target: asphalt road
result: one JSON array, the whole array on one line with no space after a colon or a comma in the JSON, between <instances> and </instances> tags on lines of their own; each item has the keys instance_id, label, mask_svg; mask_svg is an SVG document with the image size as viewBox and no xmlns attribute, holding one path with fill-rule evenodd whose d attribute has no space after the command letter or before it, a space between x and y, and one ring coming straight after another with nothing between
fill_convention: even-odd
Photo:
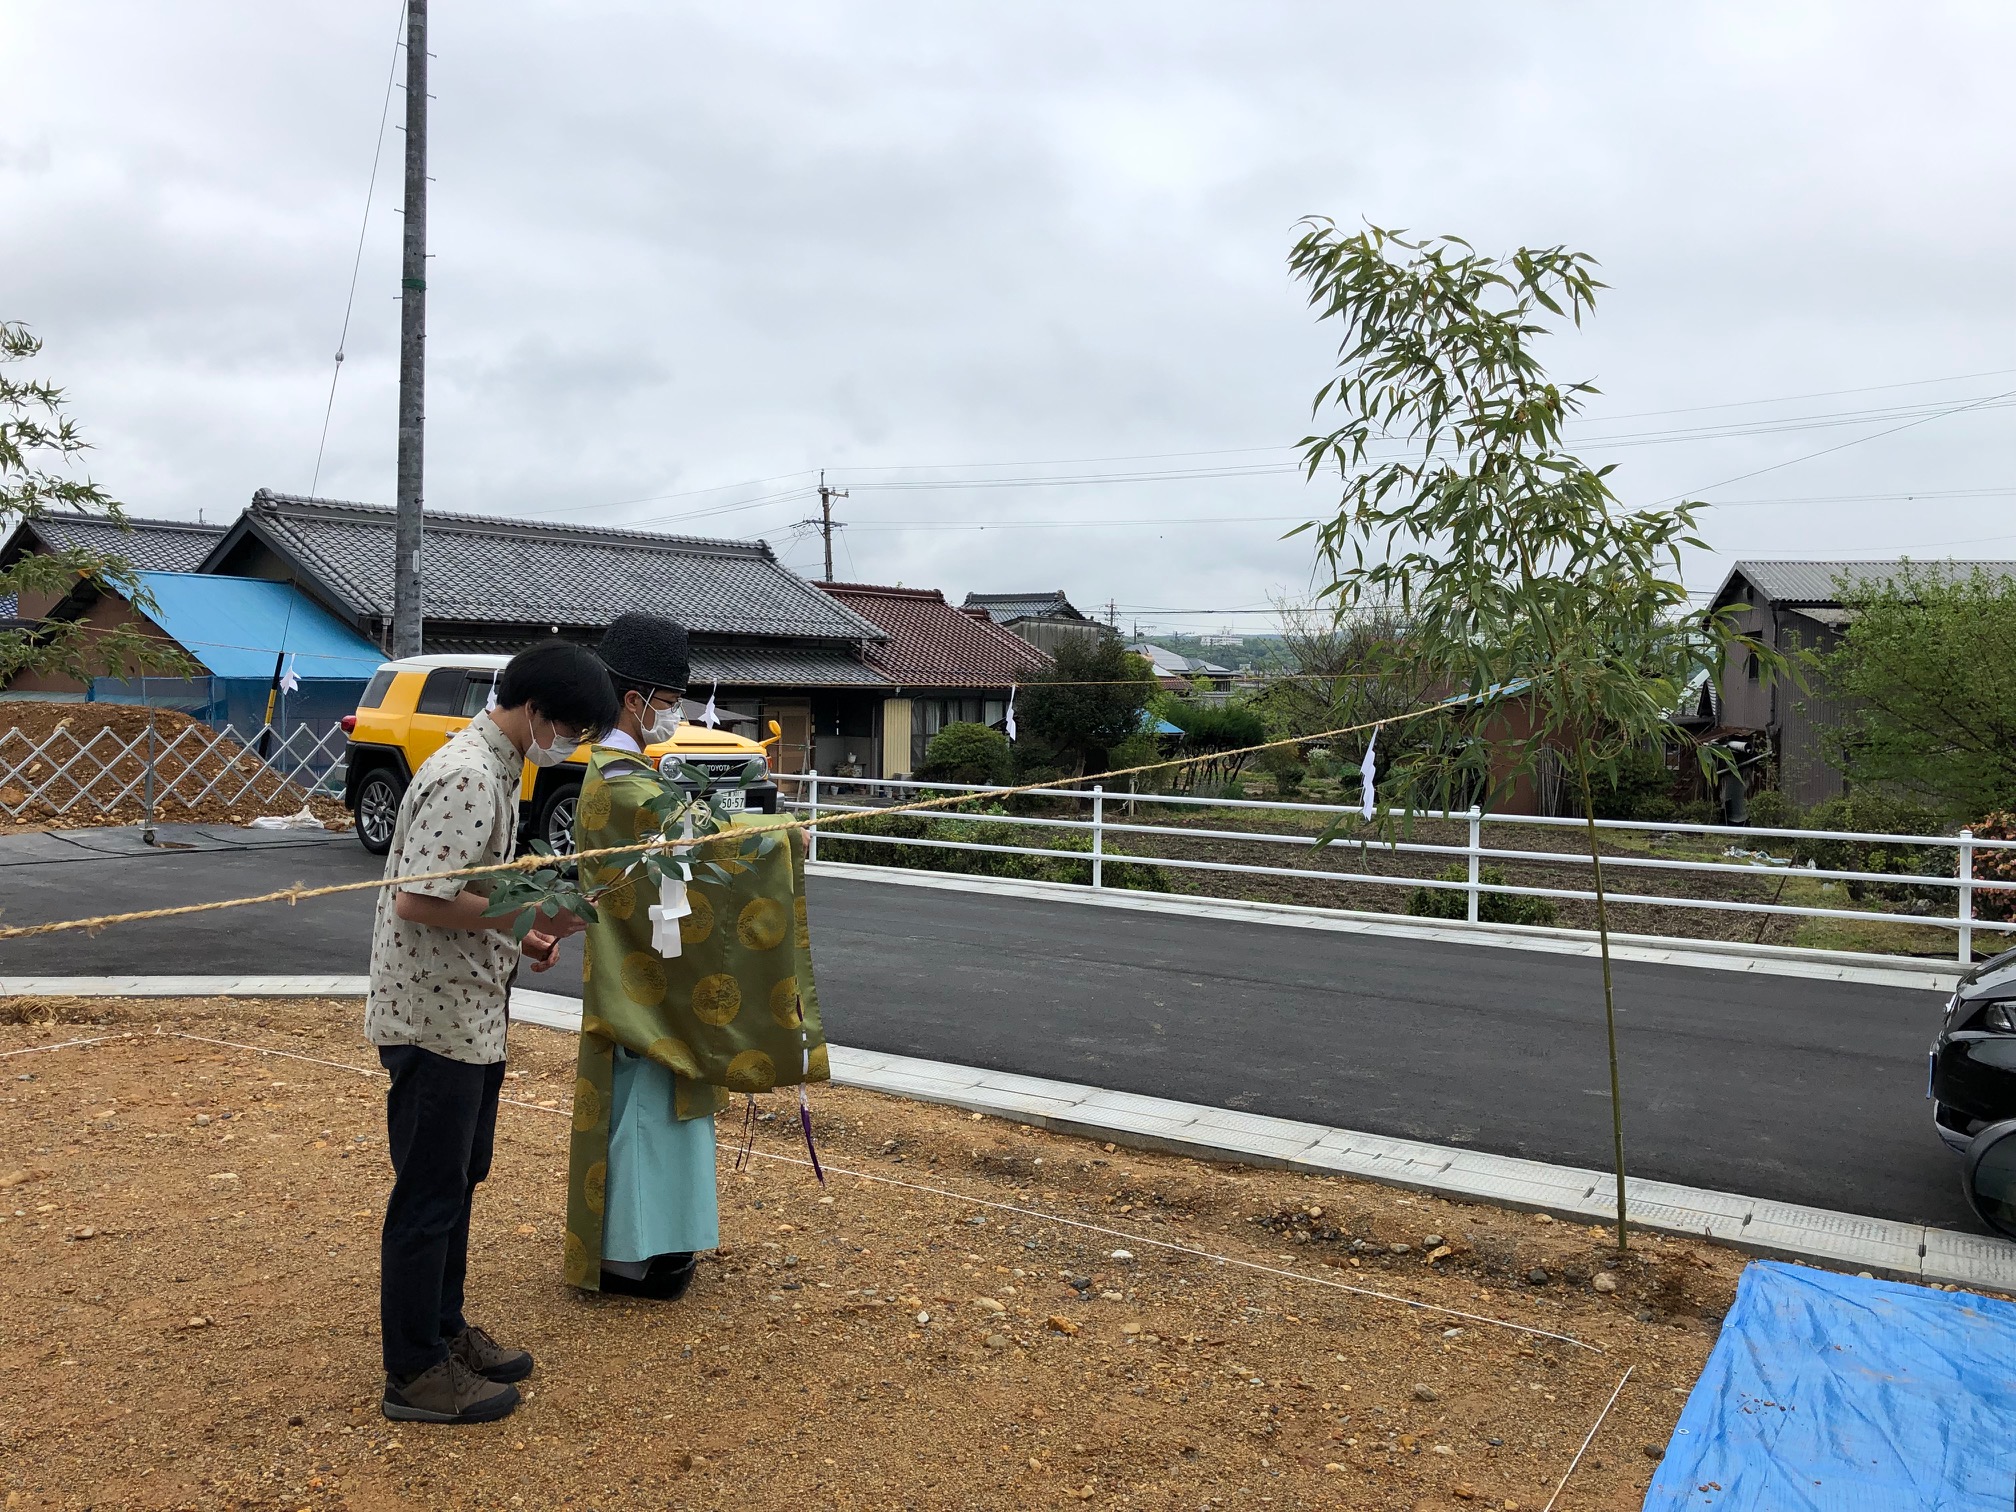
<instances>
[{"instance_id":1,"label":"asphalt road","mask_svg":"<svg viewBox=\"0 0 2016 1512\"><path fill-rule=\"evenodd\" d=\"M1599 978L1593 962L1516 950L1434 944L815 877L810 912L827 1033L838 1042L1590 1167L1609 1165L1610 1135ZM1628 1143L1634 1174L1895 1219L1974 1228L1958 1189L1959 1169L1931 1132L1923 1062L1940 1003L1935 993L1682 967L1622 964L1617 968ZM378 875L379 865L349 837L258 836L221 829L164 831L195 850L143 852L128 831L0 838L0 906L12 924ZM372 893L285 907L271 905L0 944L0 974L364 972ZM578 994L578 956L527 984Z\"/></svg>"}]
</instances>

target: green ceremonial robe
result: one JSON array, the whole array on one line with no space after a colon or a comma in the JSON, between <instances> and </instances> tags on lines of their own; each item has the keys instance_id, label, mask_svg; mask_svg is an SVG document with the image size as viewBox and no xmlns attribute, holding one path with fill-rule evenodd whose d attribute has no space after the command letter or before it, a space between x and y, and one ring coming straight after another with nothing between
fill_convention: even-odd
<instances>
[{"instance_id":1,"label":"green ceremonial robe","mask_svg":"<svg viewBox=\"0 0 2016 1512\"><path fill-rule=\"evenodd\" d=\"M739 817L729 834L683 853L717 862L732 873L726 884L696 880L687 886L692 912L678 921L682 954L669 960L652 950L649 908L660 901L658 885L639 869L601 894L585 937L584 1003L573 1111L563 1278L571 1285L597 1291L600 1282L617 1044L674 1073L676 1119L712 1118L731 1095L827 1079L829 1073L813 978L800 837L792 831L767 855L736 859L736 844L777 819L755 813ZM627 751L595 748L577 808L576 843L582 851L633 843L657 833L658 819L643 803L664 789L661 780ZM582 863L583 881L593 891L623 872L631 856Z\"/></svg>"}]
</instances>

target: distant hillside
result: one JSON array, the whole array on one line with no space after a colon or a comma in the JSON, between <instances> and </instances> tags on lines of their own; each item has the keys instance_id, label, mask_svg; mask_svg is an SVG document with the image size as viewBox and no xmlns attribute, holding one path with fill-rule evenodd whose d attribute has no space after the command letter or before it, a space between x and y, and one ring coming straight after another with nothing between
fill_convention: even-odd
<instances>
[{"instance_id":1,"label":"distant hillside","mask_svg":"<svg viewBox=\"0 0 2016 1512\"><path fill-rule=\"evenodd\" d=\"M1212 662L1236 671L1268 672L1294 670L1283 637L1269 634L1239 636L1240 645L1214 644L1219 638L1193 635L1175 635L1143 632L1143 639L1184 655Z\"/></svg>"}]
</instances>

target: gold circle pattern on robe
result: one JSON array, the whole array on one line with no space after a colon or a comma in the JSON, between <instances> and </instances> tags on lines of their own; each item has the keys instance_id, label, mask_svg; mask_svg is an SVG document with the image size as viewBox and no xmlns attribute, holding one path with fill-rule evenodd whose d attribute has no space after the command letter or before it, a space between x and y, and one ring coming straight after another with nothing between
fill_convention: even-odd
<instances>
[{"instance_id":1,"label":"gold circle pattern on robe","mask_svg":"<svg viewBox=\"0 0 2016 1512\"><path fill-rule=\"evenodd\" d=\"M823 1042L812 1047L807 1058L807 1074L809 1081L827 1080L830 1076L830 1066L827 1046Z\"/></svg>"},{"instance_id":2,"label":"gold circle pattern on robe","mask_svg":"<svg viewBox=\"0 0 2016 1512\"><path fill-rule=\"evenodd\" d=\"M773 899L758 897L747 903L741 910L737 920L737 938L743 946L752 951L768 951L782 944L787 934L787 920L783 905Z\"/></svg>"},{"instance_id":3,"label":"gold circle pattern on robe","mask_svg":"<svg viewBox=\"0 0 2016 1512\"><path fill-rule=\"evenodd\" d=\"M570 1229L565 1235L563 1247L563 1279L568 1285L585 1286L589 1278L590 1264L585 1242Z\"/></svg>"},{"instance_id":4,"label":"gold circle pattern on robe","mask_svg":"<svg viewBox=\"0 0 2016 1512\"><path fill-rule=\"evenodd\" d=\"M694 1016L704 1023L716 1027L726 1026L735 1019L741 1008L740 986L733 974L724 972L702 977L693 988L691 1006Z\"/></svg>"},{"instance_id":5,"label":"gold circle pattern on robe","mask_svg":"<svg viewBox=\"0 0 2016 1512\"><path fill-rule=\"evenodd\" d=\"M605 910L616 920L628 920L636 908L636 891L631 878L626 877L612 885L601 895L596 904L597 910Z\"/></svg>"},{"instance_id":6,"label":"gold circle pattern on robe","mask_svg":"<svg viewBox=\"0 0 2016 1512\"><path fill-rule=\"evenodd\" d=\"M621 965L621 981L625 995L641 1006L654 1006L663 1000L666 990L666 981L663 964L659 957L647 951L633 951L626 955Z\"/></svg>"},{"instance_id":7,"label":"gold circle pattern on robe","mask_svg":"<svg viewBox=\"0 0 2016 1512\"><path fill-rule=\"evenodd\" d=\"M701 1073L699 1061L689 1045L676 1037L664 1036L653 1041L645 1051L647 1058L672 1070L677 1074L690 1078L697 1078Z\"/></svg>"},{"instance_id":8,"label":"gold circle pattern on robe","mask_svg":"<svg viewBox=\"0 0 2016 1512\"><path fill-rule=\"evenodd\" d=\"M760 1050L751 1049L736 1055L729 1063L725 1072L725 1082L732 1090L751 1093L770 1090L776 1083L775 1067L769 1056Z\"/></svg>"},{"instance_id":9,"label":"gold circle pattern on robe","mask_svg":"<svg viewBox=\"0 0 2016 1512\"><path fill-rule=\"evenodd\" d=\"M713 932L715 924L715 916L712 904L703 892L689 888L688 899L691 905L691 912L679 919L679 929L682 945L697 945L709 938Z\"/></svg>"},{"instance_id":10,"label":"gold circle pattern on robe","mask_svg":"<svg viewBox=\"0 0 2016 1512\"><path fill-rule=\"evenodd\" d=\"M795 1026L800 1020L800 1003L796 977L784 977L771 987L768 1002L769 1010L775 1022L787 1028Z\"/></svg>"},{"instance_id":11,"label":"gold circle pattern on robe","mask_svg":"<svg viewBox=\"0 0 2016 1512\"><path fill-rule=\"evenodd\" d=\"M577 1078L575 1086L572 1126L576 1132L587 1132L601 1122L603 1112L601 1095L594 1083L585 1078Z\"/></svg>"},{"instance_id":12,"label":"gold circle pattern on robe","mask_svg":"<svg viewBox=\"0 0 2016 1512\"><path fill-rule=\"evenodd\" d=\"M592 980L595 952L591 944L584 948L583 959L583 979L584 985Z\"/></svg>"},{"instance_id":13,"label":"gold circle pattern on robe","mask_svg":"<svg viewBox=\"0 0 2016 1512\"><path fill-rule=\"evenodd\" d=\"M795 926L795 947L800 950L810 950L810 939L806 897L802 891L795 894L793 901L793 914Z\"/></svg>"},{"instance_id":14,"label":"gold circle pattern on robe","mask_svg":"<svg viewBox=\"0 0 2016 1512\"><path fill-rule=\"evenodd\" d=\"M589 1167L583 1177L584 1199L590 1211L598 1215L604 1212L606 1201L607 1161L598 1161Z\"/></svg>"},{"instance_id":15,"label":"gold circle pattern on robe","mask_svg":"<svg viewBox=\"0 0 2016 1512\"><path fill-rule=\"evenodd\" d=\"M609 821L611 810L611 799L606 786L600 783L594 783L587 786L579 801L577 809L577 825L582 832L602 829Z\"/></svg>"}]
</instances>

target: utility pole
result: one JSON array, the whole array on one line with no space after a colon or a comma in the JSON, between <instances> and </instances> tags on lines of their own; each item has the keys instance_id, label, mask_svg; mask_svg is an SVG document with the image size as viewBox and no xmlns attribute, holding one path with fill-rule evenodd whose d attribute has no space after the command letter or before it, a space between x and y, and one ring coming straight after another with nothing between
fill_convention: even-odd
<instances>
[{"instance_id":1,"label":"utility pole","mask_svg":"<svg viewBox=\"0 0 2016 1512\"><path fill-rule=\"evenodd\" d=\"M1117 633L1117 602L1109 598L1108 611L1108 626Z\"/></svg>"},{"instance_id":2,"label":"utility pole","mask_svg":"<svg viewBox=\"0 0 2016 1512\"><path fill-rule=\"evenodd\" d=\"M427 0L407 0L404 219L402 267L393 629L391 651L397 658L421 653L424 606L422 568L423 520L423 465L426 260Z\"/></svg>"},{"instance_id":3,"label":"utility pole","mask_svg":"<svg viewBox=\"0 0 2016 1512\"><path fill-rule=\"evenodd\" d=\"M822 468L817 491L820 499L821 519L800 522L802 524L818 528L822 534L824 546L824 581L834 582L833 533L836 528L844 528L844 522L838 527L832 519L832 500L849 497L848 491L830 488L825 482L825 474Z\"/></svg>"}]
</instances>

